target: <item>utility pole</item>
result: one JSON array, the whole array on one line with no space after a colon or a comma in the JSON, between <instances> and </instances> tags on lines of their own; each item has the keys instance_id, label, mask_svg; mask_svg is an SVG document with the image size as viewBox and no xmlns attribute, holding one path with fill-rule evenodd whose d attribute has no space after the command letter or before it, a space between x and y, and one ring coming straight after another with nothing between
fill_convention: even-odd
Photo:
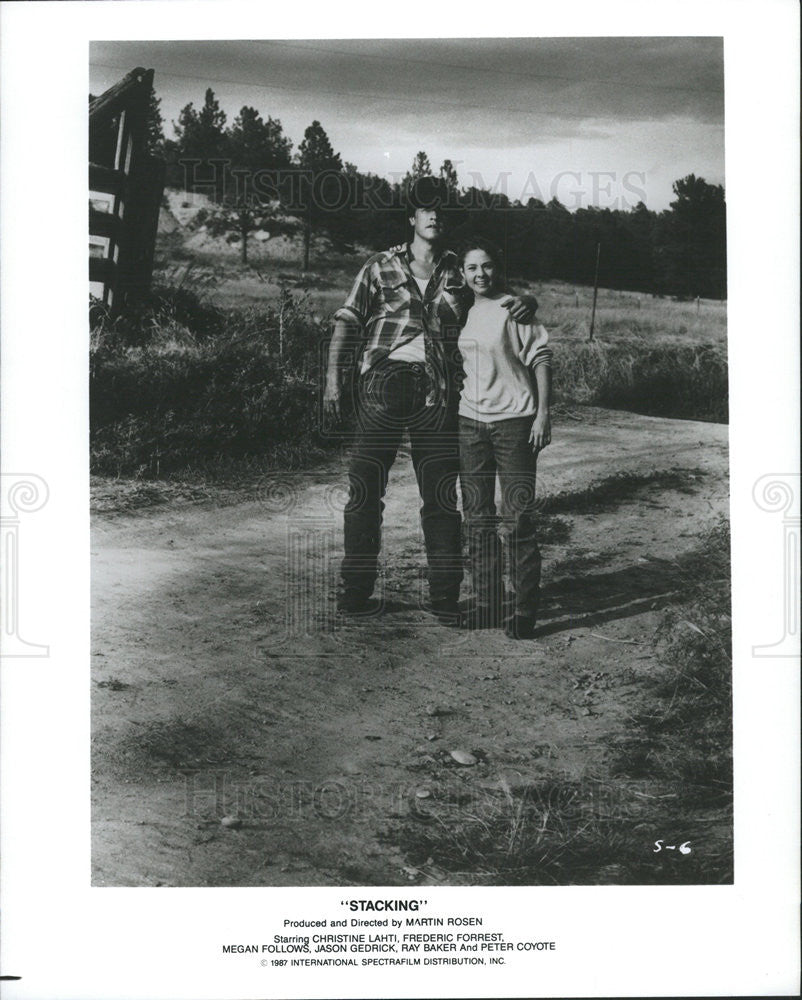
<instances>
[{"instance_id":1,"label":"utility pole","mask_svg":"<svg viewBox=\"0 0 802 1000\"><path fill-rule=\"evenodd\" d=\"M597 243L597 244L594 286L591 321L589 333L588 342L593 341L594 335L595 316L597 299L600 251L601 243Z\"/></svg>"}]
</instances>

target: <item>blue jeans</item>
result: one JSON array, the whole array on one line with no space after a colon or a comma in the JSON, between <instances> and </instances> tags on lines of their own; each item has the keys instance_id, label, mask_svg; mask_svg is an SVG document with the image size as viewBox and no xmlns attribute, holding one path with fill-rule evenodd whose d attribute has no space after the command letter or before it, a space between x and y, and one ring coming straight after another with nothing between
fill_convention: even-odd
<instances>
[{"instance_id":1,"label":"blue jeans","mask_svg":"<svg viewBox=\"0 0 802 1000\"><path fill-rule=\"evenodd\" d=\"M344 514L344 556L341 573L345 592L358 597L370 597L375 584L387 480L405 429L409 434L412 460L422 503L420 514L427 555L429 588L432 601L457 601L463 573L461 555L461 520L457 505L456 483L460 467L456 421L456 393L446 406L427 407L425 403L429 382L423 365L403 362L383 362L359 377L356 405L357 429L349 466L349 495Z\"/></svg>"},{"instance_id":2,"label":"blue jeans","mask_svg":"<svg viewBox=\"0 0 802 1000\"><path fill-rule=\"evenodd\" d=\"M536 458L529 439L533 416L483 422L459 416L460 476L465 526L477 605L496 611L500 610L503 602L502 563L505 557L515 600L515 613L534 619L537 615L541 572L541 559L536 530ZM497 473L501 490L499 518L495 500Z\"/></svg>"}]
</instances>

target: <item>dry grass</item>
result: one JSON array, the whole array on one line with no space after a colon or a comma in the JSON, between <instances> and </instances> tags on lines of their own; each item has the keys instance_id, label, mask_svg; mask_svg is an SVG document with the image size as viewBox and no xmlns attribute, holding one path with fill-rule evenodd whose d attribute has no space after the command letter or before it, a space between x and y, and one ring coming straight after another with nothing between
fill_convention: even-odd
<instances>
[{"instance_id":1,"label":"dry grass","mask_svg":"<svg viewBox=\"0 0 802 1000\"><path fill-rule=\"evenodd\" d=\"M599 289L593 338L603 343L626 341L642 342L644 346L664 344L707 344L726 345L727 302L705 300L684 302L643 293ZM527 285L539 300L538 320L559 340L586 341L589 333L592 304L592 288L555 282Z\"/></svg>"},{"instance_id":2,"label":"dry grass","mask_svg":"<svg viewBox=\"0 0 802 1000\"><path fill-rule=\"evenodd\" d=\"M612 743L615 753L614 767L621 773L634 776L678 777L685 782L687 800L731 802L732 789L732 678L730 580L730 538L728 522L722 520L703 538L700 547L681 563L683 599L666 609L654 640L663 666L645 682L644 704L630 733Z\"/></svg>"},{"instance_id":3,"label":"dry grass","mask_svg":"<svg viewBox=\"0 0 802 1000\"><path fill-rule=\"evenodd\" d=\"M179 234L170 237L160 236L160 266L156 271L168 276L178 261L193 261L196 275L211 281L210 299L221 308L268 305L279 297L282 285L308 294L312 310L324 323L342 303L369 251L352 255L330 252L324 257L314 257L309 272L303 272L300 260L259 256L247 265L242 265L235 256L198 252L187 254ZM726 344L726 302L707 300L682 302L645 293L599 289L594 337L603 343L625 340L642 341L642 346L665 344ZM559 341L586 341L589 333L593 287L572 285L561 281L532 282L513 279L511 283L515 291L533 293L539 302L538 319Z\"/></svg>"},{"instance_id":4,"label":"dry grass","mask_svg":"<svg viewBox=\"0 0 802 1000\"><path fill-rule=\"evenodd\" d=\"M421 870L453 874L476 885L629 885L716 884L731 881L731 860L726 818L717 830L704 817L677 816L677 803L683 792L676 784L619 780L615 782L584 781L554 778L537 780L521 788L512 789L504 782L475 796L463 795L458 802L449 802L447 796L433 799L426 811L416 810L386 833L386 839L398 844L410 864ZM692 847L689 854L655 850L655 830L681 828Z\"/></svg>"}]
</instances>

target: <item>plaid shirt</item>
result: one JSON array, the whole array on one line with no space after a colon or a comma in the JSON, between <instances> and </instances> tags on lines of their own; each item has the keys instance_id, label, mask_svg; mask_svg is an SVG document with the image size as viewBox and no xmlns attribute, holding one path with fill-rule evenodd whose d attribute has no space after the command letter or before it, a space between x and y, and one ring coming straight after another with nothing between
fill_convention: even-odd
<instances>
[{"instance_id":1,"label":"plaid shirt","mask_svg":"<svg viewBox=\"0 0 802 1000\"><path fill-rule=\"evenodd\" d=\"M425 366L431 383L426 405L444 405L449 385L459 361L456 342L471 302L454 252L445 251L438 257L423 297L411 273L409 246L374 254L362 267L344 304L334 315L335 321L343 321L358 328L363 342L362 372L368 371L392 351L421 334L424 338Z\"/></svg>"}]
</instances>

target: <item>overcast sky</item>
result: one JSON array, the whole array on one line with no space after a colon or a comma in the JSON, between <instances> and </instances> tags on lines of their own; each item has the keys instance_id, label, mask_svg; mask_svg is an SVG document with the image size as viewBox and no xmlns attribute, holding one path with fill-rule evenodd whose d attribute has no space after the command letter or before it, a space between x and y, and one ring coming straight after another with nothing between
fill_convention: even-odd
<instances>
[{"instance_id":1,"label":"overcast sky","mask_svg":"<svg viewBox=\"0 0 802 1000\"><path fill-rule=\"evenodd\" d=\"M243 105L253 105L265 117L279 118L296 149L313 118L321 121L337 153L363 170L392 178L407 171L417 150L426 150L435 172L446 156L456 162L461 185L499 186L512 198L557 196L569 209L581 206L628 207L643 199L651 209L664 209L672 199L671 181L693 172L712 183L724 183L723 45L720 38L641 38L308 40L92 42L90 58L90 90L97 95L135 66L153 68L168 139L173 137L172 122L186 103L202 106L206 87L212 87L230 123Z\"/></svg>"}]
</instances>

